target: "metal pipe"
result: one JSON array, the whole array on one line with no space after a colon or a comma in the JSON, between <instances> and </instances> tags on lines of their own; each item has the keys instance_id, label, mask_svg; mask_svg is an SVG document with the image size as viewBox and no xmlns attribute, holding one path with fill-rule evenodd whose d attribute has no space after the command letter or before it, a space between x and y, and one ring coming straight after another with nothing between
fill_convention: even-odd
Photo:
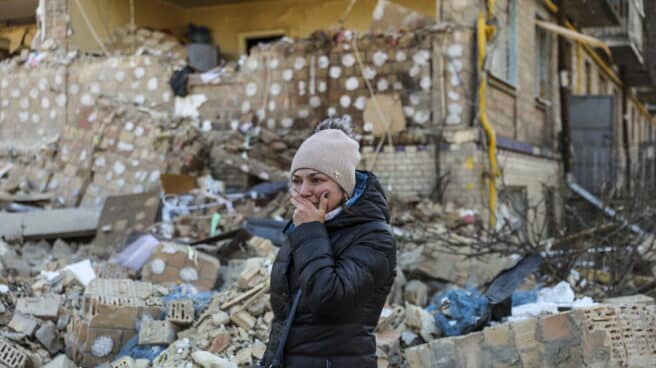
<instances>
[{"instance_id":1,"label":"metal pipe","mask_svg":"<svg viewBox=\"0 0 656 368\"><path fill-rule=\"evenodd\" d=\"M490 164L490 171L486 177L489 195L488 206L490 213L490 225L493 229L496 225L496 211L497 201L496 180L500 175L496 155L497 142L496 138L496 134L488 118L486 110L487 106L486 102L487 73L485 66L487 42L492 36L496 30L495 27L491 26L487 23L487 19L491 19L493 15L494 4L494 0L488 0L487 5L488 13L487 18L482 14L479 15L476 28L477 32L477 69L479 78L478 101L479 119L487 137L488 153L488 157Z\"/></svg>"},{"instance_id":2,"label":"metal pipe","mask_svg":"<svg viewBox=\"0 0 656 368\"><path fill-rule=\"evenodd\" d=\"M634 224L630 224L626 218L611 207L605 205L600 199L589 192L575 182L572 175L567 175L566 181L569 188L590 203L604 212L609 217L616 219L624 226L628 226L631 231L641 236L646 235L645 231L641 229L639 225Z\"/></svg>"},{"instance_id":3,"label":"metal pipe","mask_svg":"<svg viewBox=\"0 0 656 368\"><path fill-rule=\"evenodd\" d=\"M622 87L622 109L621 113L622 125L622 138L625 162L624 178L625 184L624 188L627 195L630 195L632 186L631 168L632 164L630 148L629 126L630 122L629 121L628 98L629 91L627 86L625 83ZM623 79L625 72L625 70L623 66L620 72Z\"/></svg>"},{"instance_id":4,"label":"metal pipe","mask_svg":"<svg viewBox=\"0 0 656 368\"><path fill-rule=\"evenodd\" d=\"M560 139L562 160L565 176L571 172L571 154L570 143L571 139L570 126L569 107L570 85L571 85L570 76L571 75L569 65L570 57L567 39L560 34L558 37L558 62L559 84L561 115L561 134ZM567 21L563 6L558 8L558 20L560 25L565 25Z\"/></svg>"}]
</instances>

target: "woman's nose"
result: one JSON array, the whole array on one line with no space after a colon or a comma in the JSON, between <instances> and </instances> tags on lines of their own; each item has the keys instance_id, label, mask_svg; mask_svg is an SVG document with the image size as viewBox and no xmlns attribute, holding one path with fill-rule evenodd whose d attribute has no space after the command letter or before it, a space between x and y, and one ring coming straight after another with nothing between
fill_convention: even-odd
<instances>
[{"instance_id":1,"label":"woman's nose","mask_svg":"<svg viewBox=\"0 0 656 368\"><path fill-rule=\"evenodd\" d=\"M303 183L300 188L299 190L299 194L304 197L308 197L312 195L312 193L308 185L304 183Z\"/></svg>"}]
</instances>

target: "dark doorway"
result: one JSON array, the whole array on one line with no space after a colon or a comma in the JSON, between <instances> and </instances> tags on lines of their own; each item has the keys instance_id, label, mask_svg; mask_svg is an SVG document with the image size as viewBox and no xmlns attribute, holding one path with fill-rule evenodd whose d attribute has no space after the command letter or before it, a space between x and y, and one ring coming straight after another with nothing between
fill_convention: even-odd
<instances>
[{"instance_id":1,"label":"dark doorway","mask_svg":"<svg viewBox=\"0 0 656 368\"><path fill-rule=\"evenodd\" d=\"M260 44L265 44L274 42L279 40L283 38L285 34L278 34L276 35L272 35L252 37L246 38L245 42L246 44L246 48L247 54L250 54L251 49L256 46Z\"/></svg>"},{"instance_id":2,"label":"dark doorway","mask_svg":"<svg viewBox=\"0 0 656 368\"><path fill-rule=\"evenodd\" d=\"M614 96L595 96L587 95L585 96L571 96L569 100L570 104L571 139L574 153L573 170L577 182L587 190L598 195L604 191L613 188L615 184L617 167L615 161L613 146Z\"/></svg>"}]
</instances>

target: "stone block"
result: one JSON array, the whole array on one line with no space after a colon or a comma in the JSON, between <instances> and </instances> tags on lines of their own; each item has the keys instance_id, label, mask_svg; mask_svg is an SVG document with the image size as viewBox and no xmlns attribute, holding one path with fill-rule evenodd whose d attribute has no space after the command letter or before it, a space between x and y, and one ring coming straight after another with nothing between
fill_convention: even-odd
<instances>
[{"instance_id":1,"label":"stone block","mask_svg":"<svg viewBox=\"0 0 656 368\"><path fill-rule=\"evenodd\" d=\"M240 274L237 280L237 285L242 289L246 289L251 288L255 286L265 278L263 272L260 272L263 267L264 258L254 257L246 260L244 267L244 269Z\"/></svg>"},{"instance_id":2,"label":"stone block","mask_svg":"<svg viewBox=\"0 0 656 368\"><path fill-rule=\"evenodd\" d=\"M483 329L483 340L485 347L497 348L502 347L509 347L512 343L511 339L510 326L506 324L496 326Z\"/></svg>"},{"instance_id":3,"label":"stone block","mask_svg":"<svg viewBox=\"0 0 656 368\"><path fill-rule=\"evenodd\" d=\"M60 304L60 297L57 295L45 295L47 296L21 298L17 300L16 311L26 315L32 315L39 318L56 320L58 315Z\"/></svg>"},{"instance_id":4,"label":"stone block","mask_svg":"<svg viewBox=\"0 0 656 368\"><path fill-rule=\"evenodd\" d=\"M425 344L419 345L405 350L406 358L410 368L463 368L459 361L456 348L452 339L438 339Z\"/></svg>"},{"instance_id":5,"label":"stone block","mask_svg":"<svg viewBox=\"0 0 656 368\"><path fill-rule=\"evenodd\" d=\"M572 337L573 331L573 327L568 313L561 313L554 315L540 318L539 325L541 333L541 340L544 342L549 342L561 339L568 339Z\"/></svg>"},{"instance_id":6,"label":"stone block","mask_svg":"<svg viewBox=\"0 0 656 368\"><path fill-rule=\"evenodd\" d=\"M29 336L33 334L38 324L38 320L28 315L24 315L18 312L15 312L8 326L14 331L23 333Z\"/></svg>"},{"instance_id":7,"label":"stone block","mask_svg":"<svg viewBox=\"0 0 656 368\"><path fill-rule=\"evenodd\" d=\"M515 347L517 349L521 362L524 367L536 367L540 365L539 355L540 357L541 346L537 339L537 322L534 318L528 320L520 321L510 324Z\"/></svg>"},{"instance_id":8,"label":"stone block","mask_svg":"<svg viewBox=\"0 0 656 368\"><path fill-rule=\"evenodd\" d=\"M50 362L42 367L43 368L77 368L73 361L72 361L65 355L64 354L60 354L54 359Z\"/></svg>"},{"instance_id":9,"label":"stone block","mask_svg":"<svg viewBox=\"0 0 656 368\"><path fill-rule=\"evenodd\" d=\"M143 320L141 326L139 333L139 345L167 345L175 341L176 334L176 330L173 324L167 320L162 321L154 320Z\"/></svg>"},{"instance_id":10,"label":"stone block","mask_svg":"<svg viewBox=\"0 0 656 368\"><path fill-rule=\"evenodd\" d=\"M572 313L562 313L554 315L540 318L538 324L539 335L543 344L542 357L543 363L549 366L566 367L581 367L583 360L581 333L579 327L575 325L572 317Z\"/></svg>"},{"instance_id":11,"label":"stone block","mask_svg":"<svg viewBox=\"0 0 656 368\"><path fill-rule=\"evenodd\" d=\"M481 357L485 367L516 367L520 360L519 355L514 345L509 324L503 324L483 329L483 353Z\"/></svg>"},{"instance_id":12,"label":"stone block","mask_svg":"<svg viewBox=\"0 0 656 368\"><path fill-rule=\"evenodd\" d=\"M586 309L587 310L577 310L573 312L576 320L583 321L582 334L583 345L582 347L583 361L586 366L593 367L608 367L611 356L611 342L609 333L605 330L592 325L587 322L587 315L590 311Z\"/></svg>"},{"instance_id":13,"label":"stone block","mask_svg":"<svg viewBox=\"0 0 656 368\"><path fill-rule=\"evenodd\" d=\"M482 339L480 333L473 333L467 335L453 338L461 365L464 368L477 368L483 366L482 355Z\"/></svg>"},{"instance_id":14,"label":"stone block","mask_svg":"<svg viewBox=\"0 0 656 368\"><path fill-rule=\"evenodd\" d=\"M57 332L55 323L51 321L47 321L36 331L35 335L37 339L48 351L52 353L58 351L62 346Z\"/></svg>"},{"instance_id":15,"label":"stone block","mask_svg":"<svg viewBox=\"0 0 656 368\"><path fill-rule=\"evenodd\" d=\"M404 297L406 301L410 303L421 307L425 307L427 303L428 293L428 286L424 283L418 280L410 280L405 286Z\"/></svg>"}]
</instances>

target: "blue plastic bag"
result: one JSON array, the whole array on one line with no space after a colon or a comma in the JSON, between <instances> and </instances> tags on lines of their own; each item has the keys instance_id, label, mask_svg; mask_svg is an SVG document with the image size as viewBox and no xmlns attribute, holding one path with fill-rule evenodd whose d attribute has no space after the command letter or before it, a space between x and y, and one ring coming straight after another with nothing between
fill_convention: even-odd
<instances>
[{"instance_id":1,"label":"blue plastic bag","mask_svg":"<svg viewBox=\"0 0 656 368\"><path fill-rule=\"evenodd\" d=\"M436 296L428 307L428 311L434 313L436 323L446 336L457 336L465 334L472 331L483 324L488 320L490 312L490 306L488 298L477 290L473 288L466 289L456 288L452 288ZM440 311L440 306L448 300L449 308L449 317Z\"/></svg>"},{"instance_id":2,"label":"blue plastic bag","mask_svg":"<svg viewBox=\"0 0 656 368\"><path fill-rule=\"evenodd\" d=\"M531 290L520 290L513 292L512 297L512 305L513 307L526 304L533 303L537 302L538 288Z\"/></svg>"}]
</instances>

